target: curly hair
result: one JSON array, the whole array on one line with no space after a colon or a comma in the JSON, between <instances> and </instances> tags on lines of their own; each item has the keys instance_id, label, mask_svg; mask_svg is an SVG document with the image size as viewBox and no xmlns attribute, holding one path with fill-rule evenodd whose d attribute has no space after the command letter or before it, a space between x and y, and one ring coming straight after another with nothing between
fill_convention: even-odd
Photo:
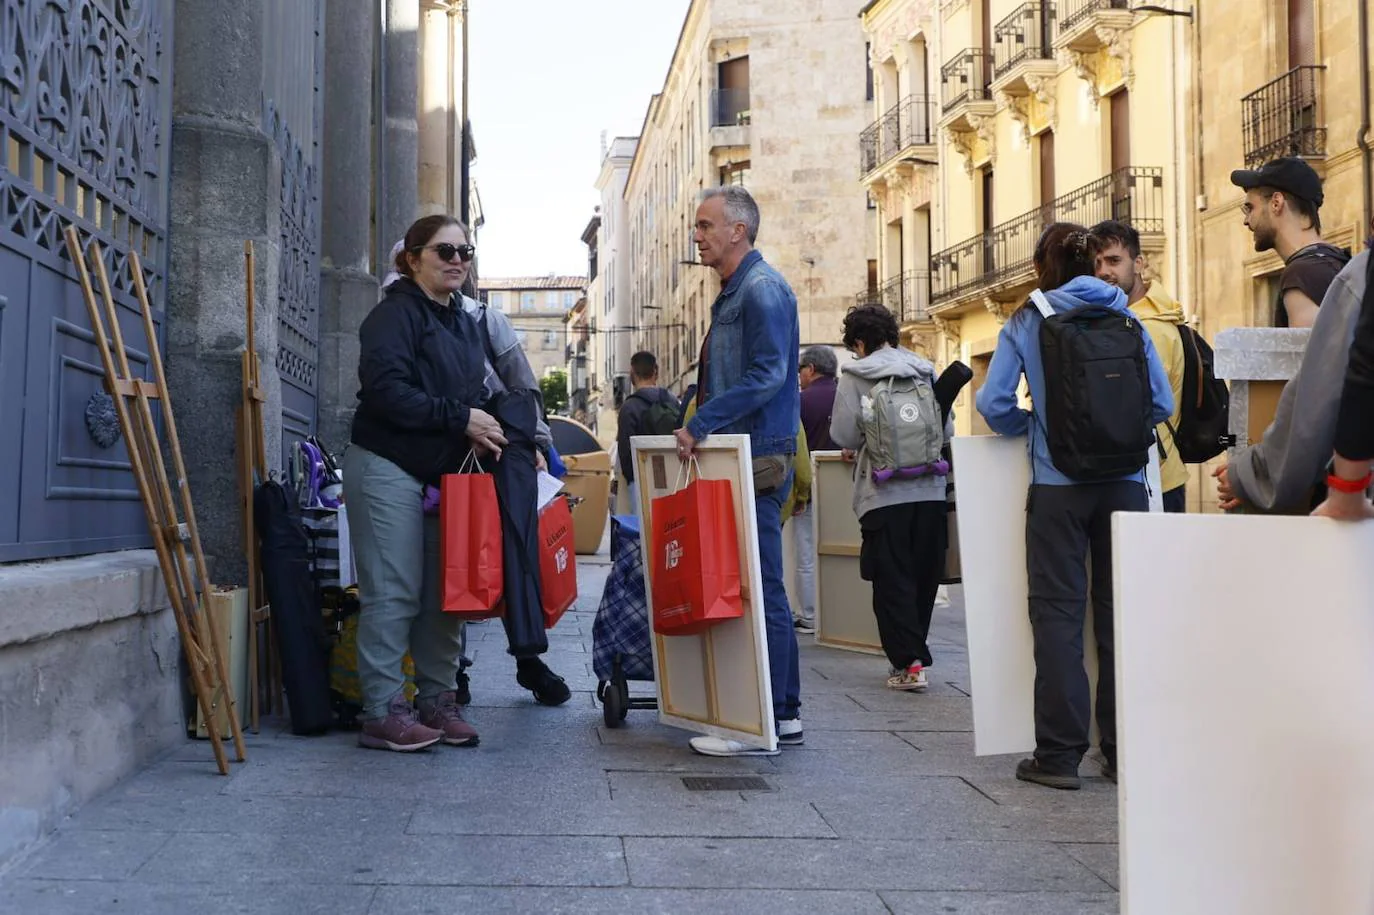
<instances>
[{"instance_id":1,"label":"curly hair","mask_svg":"<svg viewBox=\"0 0 1374 915\"><path fill-rule=\"evenodd\" d=\"M1095 260L1100 242L1083 226L1075 223L1057 222L1047 227L1038 240L1034 250L1033 259L1038 276L1038 288L1043 291L1053 290L1080 276L1093 276L1095 272Z\"/></svg>"},{"instance_id":2,"label":"curly hair","mask_svg":"<svg viewBox=\"0 0 1374 915\"><path fill-rule=\"evenodd\" d=\"M850 308L844 319L842 343L846 347L852 349L859 342L863 342L865 354L870 354L885 344L895 347L900 346L900 332L896 319L887 308L879 304L867 304Z\"/></svg>"}]
</instances>

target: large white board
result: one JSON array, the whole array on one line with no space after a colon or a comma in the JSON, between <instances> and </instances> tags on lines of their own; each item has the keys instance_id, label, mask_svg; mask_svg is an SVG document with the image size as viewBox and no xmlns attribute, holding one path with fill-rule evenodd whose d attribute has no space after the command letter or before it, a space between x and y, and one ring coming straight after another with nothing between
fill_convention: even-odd
<instances>
[{"instance_id":1,"label":"large white board","mask_svg":"<svg viewBox=\"0 0 1374 915\"><path fill-rule=\"evenodd\" d=\"M653 655L660 720L674 726L774 750L776 745L764 616L749 436L715 434L697 447L702 478L732 480L735 499L735 516L739 544L744 616L718 624L699 635L652 637ZM651 501L676 490L682 466L673 436L633 436L631 441L640 501L640 518L651 519ZM651 620L654 611L652 581L654 564L650 559L652 523L647 519L642 525L645 547L645 579Z\"/></svg>"},{"instance_id":2,"label":"large white board","mask_svg":"<svg viewBox=\"0 0 1374 915\"><path fill-rule=\"evenodd\" d=\"M1374 563L1374 523L1350 525L1321 519L1117 514L1114 521L1121 845L1122 911L1130 915L1291 915L1295 913L1368 915L1374 911Z\"/></svg>"}]
</instances>

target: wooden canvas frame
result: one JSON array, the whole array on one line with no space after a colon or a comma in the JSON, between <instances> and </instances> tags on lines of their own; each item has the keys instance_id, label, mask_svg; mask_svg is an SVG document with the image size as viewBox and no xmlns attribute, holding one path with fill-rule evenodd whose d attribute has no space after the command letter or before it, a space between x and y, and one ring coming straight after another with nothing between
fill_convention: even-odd
<instances>
[{"instance_id":1,"label":"wooden canvas frame","mask_svg":"<svg viewBox=\"0 0 1374 915\"><path fill-rule=\"evenodd\" d=\"M858 519L853 509L854 465L843 461L839 451L826 451L813 454L813 496L816 592L816 643L827 647L878 655L883 653L872 605L872 586L860 576L859 559L862 537Z\"/></svg>"},{"instance_id":2,"label":"wooden canvas frame","mask_svg":"<svg viewBox=\"0 0 1374 915\"><path fill-rule=\"evenodd\" d=\"M698 460L704 479L729 479L733 484L740 555L744 617L716 625L699 635L665 637L654 633L652 643L659 716L664 724L772 750L777 748L764 614L750 445L748 435L713 435L698 446ZM647 601L651 620L654 612L651 501L675 490L682 466L673 436L633 436L631 442L640 499Z\"/></svg>"}]
</instances>

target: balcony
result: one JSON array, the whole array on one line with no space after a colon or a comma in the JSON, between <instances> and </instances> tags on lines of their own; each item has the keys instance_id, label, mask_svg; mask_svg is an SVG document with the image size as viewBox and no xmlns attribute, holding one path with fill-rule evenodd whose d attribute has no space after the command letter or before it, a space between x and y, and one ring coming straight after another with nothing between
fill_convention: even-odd
<instances>
[{"instance_id":1,"label":"balcony","mask_svg":"<svg viewBox=\"0 0 1374 915\"><path fill-rule=\"evenodd\" d=\"M1058 32L1053 41L1055 48L1065 48L1084 53L1094 52L1108 43L1098 30L1107 29L1118 33L1131 27L1134 18L1129 0L1058 0Z\"/></svg>"},{"instance_id":2,"label":"balcony","mask_svg":"<svg viewBox=\"0 0 1374 915\"><path fill-rule=\"evenodd\" d=\"M748 147L750 143L751 105L751 94L749 89L717 89L712 91L710 107L711 123L710 138L712 148L737 147Z\"/></svg>"},{"instance_id":3,"label":"balcony","mask_svg":"<svg viewBox=\"0 0 1374 915\"><path fill-rule=\"evenodd\" d=\"M1056 12L1054 0L1034 0L1023 4L995 26L992 74L992 87L994 91L1016 96L1025 95L1030 91L1027 79L1053 77L1058 70L1053 42Z\"/></svg>"},{"instance_id":4,"label":"balcony","mask_svg":"<svg viewBox=\"0 0 1374 915\"><path fill-rule=\"evenodd\" d=\"M855 294L853 304L856 306L862 306L868 304L882 304L882 295L880 289L865 289Z\"/></svg>"},{"instance_id":5,"label":"balcony","mask_svg":"<svg viewBox=\"0 0 1374 915\"><path fill-rule=\"evenodd\" d=\"M968 49L942 66L941 75L942 124L957 132L975 129L980 120L993 116L996 107L991 94L992 52L980 49Z\"/></svg>"},{"instance_id":6,"label":"balcony","mask_svg":"<svg viewBox=\"0 0 1374 915\"><path fill-rule=\"evenodd\" d=\"M935 158L934 99L929 96L909 96L891 108L861 133L860 140L861 174L866 177L905 154L917 159L932 162Z\"/></svg>"},{"instance_id":7,"label":"balcony","mask_svg":"<svg viewBox=\"0 0 1374 915\"><path fill-rule=\"evenodd\" d=\"M930 302L930 273L925 270L911 270L890 279L883 284L877 292L877 303L884 305L897 319L899 325L928 320L928 310ZM874 300L871 296L869 302Z\"/></svg>"},{"instance_id":8,"label":"balcony","mask_svg":"<svg viewBox=\"0 0 1374 915\"><path fill-rule=\"evenodd\" d=\"M1143 235L1164 233L1164 199L1161 168L1130 167L1121 169L934 255L931 260L931 309L937 311L955 304L958 300L997 286L1008 290L1032 279L1034 246L1044 228L1054 221L1068 221L1090 226L1109 218L1127 222Z\"/></svg>"},{"instance_id":9,"label":"balcony","mask_svg":"<svg viewBox=\"0 0 1374 915\"><path fill-rule=\"evenodd\" d=\"M1294 69L1242 98L1245 164L1252 168L1276 158L1287 156L1322 158L1326 153L1326 128L1318 126L1317 110L1318 82L1323 66L1303 66Z\"/></svg>"}]
</instances>

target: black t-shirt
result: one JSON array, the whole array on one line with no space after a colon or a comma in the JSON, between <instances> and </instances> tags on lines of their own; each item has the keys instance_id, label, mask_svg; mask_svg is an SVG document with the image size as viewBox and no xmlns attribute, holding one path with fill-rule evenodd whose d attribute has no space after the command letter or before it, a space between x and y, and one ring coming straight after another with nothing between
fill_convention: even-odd
<instances>
[{"instance_id":1,"label":"black t-shirt","mask_svg":"<svg viewBox=\"0 0 1374 915\"><path fill-rule=\"evenodd\" d=\"M1274 327L1286 328L1290 326L1288 311L1284 303L1284 296L1291 288L1300 291L1319 306L1331 282L1350 259L1350 252L1325 243L1317 243L1301 249L1289 258L1280 276L1279 292L1275 307Z\"/></svg>"}]
</instances>

